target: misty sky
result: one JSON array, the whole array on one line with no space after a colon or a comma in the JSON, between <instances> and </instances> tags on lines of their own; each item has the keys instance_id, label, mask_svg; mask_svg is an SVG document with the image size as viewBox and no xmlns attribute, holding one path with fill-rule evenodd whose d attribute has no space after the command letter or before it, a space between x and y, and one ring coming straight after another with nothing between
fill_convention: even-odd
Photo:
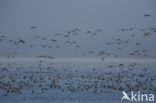
<instances>
[{"instance_id":1,"label":"misty sky","mask_svg":"<svg viewBox=\"0 0 156 103\"><path fill-rule=\"evenodd\" d=\"M127 55L131 52L135 50L139 50L148 49L148 53L152 56L156 56L156 46L152 45L156 43L156 32L153 37L145 38L138 36L132 39L129 35L133 34L137 34L142 35L142 32L139 31L139 29L145 29L145 32L149 32L150 28L156 27L156 0L0 0L0 35L5 35L7 39L0 43L0 56L12 55L16 52L20 55L29 55L33 56L40 55L49 55L61 57L63 56L67 57L88 56L95 56L102 50L106 50L107 52L116 53L120 55ZM49 43L41 40L33 40L34 36L46 37L47 39L52 38L58 41L55 46L59 45L61 48L43 48L38 45L46 45ZM126 45L119 46L125 49L122 51L117 51L118 45L108 46L104 43L116 40L116 39L120 38L124 40L128 40L131 44ZM68 31L75 29L76 28L80 29L81 31L79 36L73 36L66 39L61 37L55 36L56 33L62 33L64 34ZM26 41L26 44L18 46L10 44L9 45L7 41L12 39L15 40L22 39ZM70 46L64 43L64 42L68 40L75 41L81 46L77 48L71 45ZM86 33L88 30L94 32L98 29L102 30L102 32L99 32L95 37L89 36ZM132 31L123 32L119 30L124 28L136 28ZM138 42L142 43L142 47L135 47L134 44ZM88 51L92 51L93 53L92 55L88 55ZM29 45L34 45L34 47L30 49ZM30 29L35 25L36 29ZM149 17L144 16L145 14L149 14Z\"/></svg>"}]
</instances>

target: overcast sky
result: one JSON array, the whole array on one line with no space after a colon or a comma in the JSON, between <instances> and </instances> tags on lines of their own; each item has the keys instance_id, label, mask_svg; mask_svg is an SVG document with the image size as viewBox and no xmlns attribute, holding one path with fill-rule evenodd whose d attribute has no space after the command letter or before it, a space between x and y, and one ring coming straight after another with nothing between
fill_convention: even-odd
<instances>
[{"instance_id":1,"label":"overcast sky","mask_svg":"<svg viewBox=\"0 0 156 103\"><path fill-rule=\"evenodd\" d=\"M6 42L0 43L0 52L1 56L10 54L14 52L17 52L22 55L41 55L45 54L55 56L90 56L86 53L89 51L99 52L97 51L105 50L111 52L115 52L121 55L126 55L127 52L132 52L129 50L135 50L139 48L133 46L134 41L143 43L143 45L140 49L149 49L149 54L156 56L156 46L152 45L156 43L156 35L155 38L140 38L140 36L136 37L132 40L129 36L124 36L129 34L142 33L136 30L129 32L122 32L118 29L127 28L140 28L145 29L149 32L148 30L153 27L156 27L156 0L0 0L0 35L6 35L7 38L12 39L24 39L28 45L15 46L11 45ZM55 49L44 49L38 46L31 48L27 46L32 44L39 45L45 43L39 40L35 42L32 38L37 35L56 39L60 42L56 45L62 46L58 49L54 48ZM77 42L80 46L80 48L77 48L63 44L65 40L60 37L53 37L54 34L59 33L66 33L67 30L71 30L76 28L79 28L81 31L80 36L67 38L67 40L72 40ZM118 53L118 51L114 51L116 46L109 47L104 44L107 42L112 41L118 39L116 38L121 38L125 40L129 40L131 43L127 49L125 45L121 47L124 48L124 52ZM85 33L89 30L94 32L98 29L103 30L97 36L93 37L88 37ZM149 17L145 17L144 14L149 14ZM38 27L34 29L31 29L32 26Z\"/></svg>"}]
</instances>

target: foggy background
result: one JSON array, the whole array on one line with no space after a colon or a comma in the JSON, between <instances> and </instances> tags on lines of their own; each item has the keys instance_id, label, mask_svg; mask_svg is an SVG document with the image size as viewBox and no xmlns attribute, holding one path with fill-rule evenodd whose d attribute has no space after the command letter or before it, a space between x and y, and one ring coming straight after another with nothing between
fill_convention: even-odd
<instances>
[{"instance_id":1,"label":"foggy background","mask_svg":"<svg viewBox=\"0 0 156 103\"><path fill-rule=\"evenodd\" d=\"M153 37L142 37L142 34L146 32L152 32L149 30L153 27L156 28L156 20L155 22L156 15L155 8L156 0L116 0L118 1L110 0L53 0L0 0L0 36L5 35L5 39L0 44L0 56L2 57L10 55L23 56L29 56L48 55L56 57L98 57L98 54L103 50L112 54L115 55L125 56L128 57L130 53L136 50L147 50L149 57L156 57L156 46L153 44L156 44L156 34L152 33ZM69 37L65 38L61 36L56 36L57 33L67 34L67 32L75 29L76 28L80 29L79 35ZM114 41L120 38L130 42L126 45L115 45L117 44L110 45L106 45L107 41L108 42ZM25 44L20 43L16 45L7 42L10 40L18 41L20 39L25 40ZM102 32L97 33L94 37L86 33L88 31L94 32L99 28ZM71 41L75 41L80 47L76 47L65 43L67 40ZM121 29L126 29L128 28L132 28L135 30L127 31L121 31ZM57 40L57 42L53 43L49 41L51 38ZM51 45L51 48L45 47L46 48L41 47L48 44ZM141 46L134 46L137 42L141 43ZM130 36L134 34L139 34L133 38ZM139 29L144 29L144 32L139 31ZM35 39L35 36L39 36L39 39ZM122 48L122 50L117 50L117 48ZM42 38L47 38L43 41ZM57 48L54 46L60 46ZM145 16L147 14L150 16Z\"/></svg>"}]
</instances>

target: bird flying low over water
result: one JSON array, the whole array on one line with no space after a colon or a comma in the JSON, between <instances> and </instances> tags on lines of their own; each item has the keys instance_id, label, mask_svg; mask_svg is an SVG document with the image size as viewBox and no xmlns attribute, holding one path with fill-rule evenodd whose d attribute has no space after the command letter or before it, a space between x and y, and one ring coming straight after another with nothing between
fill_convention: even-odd
<instances>
[{"instance_id":1,"label":"bird flying low over water","mask_svg":"<svg viewBox=\"0 0 156 103\"><path fill-rule=\"evenodd\" d=\"M35 26L33 26L29 28L33 29L36 29L38 27Z\"/></svg>"},{"instance_id":2,"label":"bird flying low over water","mask_svg":"<svg viewBox=\"0 0 156 103\"><path fill-rule=\"evenodd\" d=\"M144 14L145 17L149 17L151 15L147 14Z\"/></svg>"},{"instance_id":3,"label":"bird flying low over water","mask_svg":"<svg viewBox=\"0 0 156 103\"><path fill-rule=\"evenodd\" d=\"M20 39L19 38L19 42L20 42L24 44L26 42L24 40Z\"/></svg>"}]
</instances>

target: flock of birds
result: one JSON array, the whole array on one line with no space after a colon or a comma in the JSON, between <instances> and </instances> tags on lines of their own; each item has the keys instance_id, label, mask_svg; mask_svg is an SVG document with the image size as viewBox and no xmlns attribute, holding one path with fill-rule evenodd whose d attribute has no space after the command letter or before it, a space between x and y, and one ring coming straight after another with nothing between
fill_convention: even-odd
<instances>
[{"instance_id":1,"label":"flock of birds","mask_svg":"<svg viewBox=\"0 0 156 103\"><path fill-rule=\"evenodd\" d=\"M52 90L57 90L61 92L80 93L86 92L98 94L99 93L111 93L115 91L123 91L123 90L127 92L134 91L138 91L147 92L151 93L156 92L156 75L151 74L150 68L148 68L137 63L121 64L110 65L106 67L107 71L103 70L97 70L100 68L93 67L95 68L91 67L88 71L88 72L81 71L78 69L73 69L69 71L69 69L67 68L62 68L64 67L58 69L56 65L52 63L48 64L47 63L43 61L39 61L39 63L36 67L30 66L26 68L22 67L22 64L13 63L11 64L7 64L8 66L13 65L11 66L16 65L16 68L17 67L15 71L9 71L11 70L5 66L7 65L0 64L0 69L1 73L0 78L0 87L1 95L5 96L14 95L25 95L29 94L34 95L41 95L47 92L54 91ZM44 65L44 62L46 66L42 66ZM116 71L117 68L120 69ZM136 71L140 71L141 72L136 72ZM83 69L86 70L86 68ZM20 72L19 70L20 67Z\"/></svg>"},{"instance_id":2,"label":"flock of birds","mask_svg":"<svg viewBox=\"0 0 156 103\"><path fill-rule=\"evenodd\" d=\"M62 47L69 46L79 48L81 49L81 45L82 46L84 45L78 41L77 40L77 39L81 35L89 36L94 38L95 37L99 35L104 35L104 30L98 29L97 29L94 31L92 31L88 30L83 32L83 31L78 28L74 28L76 29L68 30L64 33L57 33L49 36L39 35L33 36L30 38L28 38L32 40L30 40L18 37L20 38L12 39L10 38L5 35L0 35L0 43L2 43L6 45L19 46L20 48L24 47L23 48L27 47L32 48L38 47L43 49L58 49ZM85 54L90 55L94 55L102 57L100 58L102 59L108 56L118 57L121 56L122 52L124 52L127 46L128 48L132 43L136 49L132 49L133 51L125 52L130 53L125 55L130 56L139 56L144 57L151 56L148 54L150 50L143 47L147 43L145 42L137 41L133 40L132 42L132 38L135 38L136 36L149 39L154 37L156 33L156 28L154 27L152 27L148 29L136 28L129 28L119 29L119 31L121 31L126 34L128 34L130 31L129 37L130 35L129 39L124 39L126 38L119 37L111 41L105 42L107 41L103 41L103 44L102 43L98 45L104 45L105 46L101 47L105 49L97 50L88 50L88 53ZM111 48L109 51L108 49L106 50L107 47L112 47L113 49L113 53ZM37 28L36 26L32 26L31 29L35 29ZM21 51L19 50L20 51L15 51L16 53L16 55L21 54L17 52ZM37 57L41 57L41 55L37 55ZM119 53L116 52L120 51L119 52ZM45 59L47 57L46 55ZM42 58L44 57L43 55ZM73 38L74 36L74 40ZM136 44L133 44L134 43Z\"/></svg>"},{"instance_id":3,"label":"flock of birds","mask_svg":"<svg viewBox=\"0 0 156 103\"><path fill-rule=\"evenodd\" d=\"M82 92L103 93L110 93L114 91L123 91L123 90L128 92L134 90L138 91L138 90L146 92L156 92L156 75L151 74L150 68L142 66L138 67L140 65L136 63L127 64L109 65L102 70L98 70L98 68L92 68L92 70L88 72L84 72L77 70L73 69L73 71L69 71L67 67L60 70L52 61L48 66L48 63L46 67L42 67L45 61L40 61L36 67L31 66L25 69L21 64L17 65L16 63L9 63L6 65L0 62L0 94L5 96L12 95L25 95L25 91L30 92L27 94L41 94L45 93L49 91L58 90L61 92L65 92L78 93ZM93 38L98 36L104 34L104 30L100 29L96 29L95 31L86 30L86 31L81 30L78 28L74 29L65 31L64 33L57 33L48 37L41 35L36 35L32 37L30 41L26 39L22 38L11 39L5 35L0 35L0 46L2 42L3 43L8 44L14 46L21 46L21 44L24 49L25 47L34 48L37 46L41 47L43 49L58 49L67 45L72 47L81 48L82 44L71 38L74 37L76 38L82 35L88 36ZM120 52L124 50L124 46L128 47L129 44L133 43L132 38L139 36L145 38L152 38L156 33L156 27L152 27L147 29L137 28L130 28L118 29L126 34L130 32L130 36L129 40L124 39L119 37L110 41L104 43L103 49L99 50L88 50L88 54L91 55L95 54L95 55L100 57L103 60L105 60L105 57L110 56L117 57L121 55L105 49L105 46L115 48L115 50ZM129 52L128 56L135 56L148 57L150 50L146 49L140 49L138 48L143 47L144 43L143 42L135 41L135 45L136 49ZM44 54L45 55L38 55L35 57L40 58L53 59L56 57L48 55ZM10 72L10 65L15 65L15 72ZM29 28L34 30L39 27L33 26ZM144 17L149 17L149 14L145 14ZM40 44L35 44L35 42L40 42ZM12 58L17 58L13 54ZM104 69L108 69L108 71L103 71ZM119 70L115 71L118 67ZM131 32L136 32L132 34ZM15 52L18 54L18 51ZM83 69L86 70L86 68ZM141 72L135 72L140 71ZM20 72L23 71L23 73ZM34 42L29 42L32 41Z\"/></svg>"}]
</instances>

